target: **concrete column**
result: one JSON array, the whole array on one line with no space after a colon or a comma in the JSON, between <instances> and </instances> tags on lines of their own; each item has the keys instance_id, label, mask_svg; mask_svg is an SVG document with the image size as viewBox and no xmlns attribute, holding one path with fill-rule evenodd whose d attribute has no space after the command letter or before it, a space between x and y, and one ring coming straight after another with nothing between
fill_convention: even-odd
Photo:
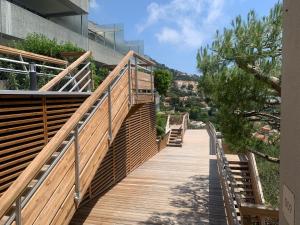
<instances>
[{"instance_id":1,"label":"concrete column","mask_svg":"<svg viewBox=\"0 0 300 225\"><path fill-rule=\"evenodd\" d=\"M281 158L280 171L281 202L280 209L280 225L300 225L300 12L300 1L296 0L284 0L284 19L283 50L283 67L282 90L282 104L281 141L281 151L280 160Z\"/></svg>"}]
</instances>

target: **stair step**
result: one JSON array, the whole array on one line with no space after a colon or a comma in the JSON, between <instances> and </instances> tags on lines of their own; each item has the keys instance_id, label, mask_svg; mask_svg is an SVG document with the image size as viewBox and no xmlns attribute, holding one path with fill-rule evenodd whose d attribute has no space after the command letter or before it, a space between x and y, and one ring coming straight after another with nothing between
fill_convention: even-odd
<instances>
[{"instance_id":1,"label":"stair step","mask_svg":"<svg viewBox=\"0 0 300 225\"><path fill-rule=\"evenodd\" d=\"M249 170L249 166L247 165L229 165L229 168L232 170Z\"/></svg>"},{"instance_id":2,"label":"stair step","mask_svg":"<svg viewBox=\"0 0 300 225\"><path fill-rule=\"evenodd\" d=\"M233 175L233 177L237 180L250 179L252 178L249 176Z\"/></svg>"},{"instance_id":3,"label":"stair step","mask_svg":"<svg viewBox=\"0 0 300 225\"><path fill-rule=\"evenodd\" d=\"M250 174L250 172L246 170L242 171L244 170L234 170L230 172L234 175L249 176Z\"/></svg>"},{"instance_id":4,"label":"stair step","mask_svg":"<svg viewBox=\"0 0 300 225\"><path fill-rule=\"evenodd\" d=\"M227 160L229 164L230 164L237 165L235 164L240 165L248 165L248 161L233 161Z\"/></svg>"},{"instance_id":5,"label":"stair step","mask_svg":"<svg viewBox=\"0 0 300 225\"><path fill-rule=\"evenodd\" d=\"M234 188L234 191L238 193L243 192L250 193L248 192L253 192L253 190L248 188Z\"/></svg>"},{"instance_id":6,"label":"stair step","mask_svg":"<svg viewBox=\"0 0 300 225\"><path fill-rule=\"evenodd\" d=\"M174 147L182 147L182 144L180 144L168 143L167 146Z\"/></svg>"},{"instance_id":7,"label":"stair step","mask_svg":"<svg viewBox=\"0 0 300 225\"><path fill-rule=\"evenodd\" d=\"M250 186L251 188L252 184L251 183L245 182L236 181L235 184L235 186Z\"/></svg>"}]
</instances>

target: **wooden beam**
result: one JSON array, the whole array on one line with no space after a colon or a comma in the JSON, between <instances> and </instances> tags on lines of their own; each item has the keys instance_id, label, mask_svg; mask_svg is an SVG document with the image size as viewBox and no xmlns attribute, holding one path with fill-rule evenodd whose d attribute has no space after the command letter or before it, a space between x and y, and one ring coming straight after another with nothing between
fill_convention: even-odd
<instances>
[{"instance_id":1,"label":"wooden beam","mask_svg":"<svg viewBox=\"0 0 300 225\"><path fill-rule=\"evenodd\" d=\"M279 210L275 208L265 207L267 206L256 204L246 203L242 203L239 209L240 209L241 214L244 216L254 216L263 217L267 217L275 219L279 219Z\"/></svg>"},{"instance_id":2,"label":"wooden beam","mask_svg":"<svg viewBox=\"0 0 300 225\"><path fill-rule=\"evenodd\" d=\"M67 65L68 62L67 61L54 58L46 56L33 53L9 47L1 45L0 46L0 53L8 55L12 55L17 56L21 55L24 58L26 58L39 61L41 62L45 62L58 65Z\"/></svg>"}]
</instances>

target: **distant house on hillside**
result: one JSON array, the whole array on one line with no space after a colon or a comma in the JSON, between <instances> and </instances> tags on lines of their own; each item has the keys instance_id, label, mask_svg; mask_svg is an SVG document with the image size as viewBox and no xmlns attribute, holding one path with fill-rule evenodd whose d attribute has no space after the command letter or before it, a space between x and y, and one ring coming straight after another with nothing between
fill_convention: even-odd
<instances>
[{"instance_id":1,"label":"distant house on hillside","mask_svg":"<svg viewBox=\"0 0 300 225\"><path fill-rule=\"evenodd\" d=\"M174 80L174 82L177 87L177 88L182 89L191 90L195 92L197 91L198 82L194 81L182 80Z\"/></svg>"}]
</instances>

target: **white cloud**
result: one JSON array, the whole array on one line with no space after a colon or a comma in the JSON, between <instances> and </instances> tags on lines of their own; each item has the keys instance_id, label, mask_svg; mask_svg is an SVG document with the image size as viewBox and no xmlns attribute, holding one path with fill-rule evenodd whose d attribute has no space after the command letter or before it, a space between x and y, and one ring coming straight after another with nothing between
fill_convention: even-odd
<instances>
[{"instance_id":1,"label":"white cloud","mask_svg":"<svg viewBox=\"0 0 300 225\"><path fill-rule=\"evenodd\" d=\"M155 34L156 37L160 43L169 43L174 45L193 48L197 48L204 42L207 37L207 32L214 32L219 19L221 18L224 7L225 0L171 0L165 4L153 2L148 5L147 10L148 15L146 20L142 23L137 25L138 32L142 32L152 26L158 25L160 31ZM159 25L163 23L163 27Z\"/></svg>"},{"instance_id":2,"label":"white cloud","mask_svg":"<svg viewBox=\"0 0 300 225\"><path fill-rule=\"evenodd\" d=\"M97 0L90 0L89 3L91 9L95 9L99 8L99 4L98 4Z\"/></svg>"},{"instance_id":3,"label":"white cloud","mask_svg":"<svg viewBox=\"0 0 300 225\"><path fill-rule=\"evenodd\" d=\"M220 18L222 14L222 10L224 5L224 0L212 0L210 5L209 7L209 11L206 19L206 23L211 23L215 22L218 18Z\"/></svg>"},{"instance_id":4,"label":"white cloud","mask_svg":"<svg viewBox=\"0 0 300 225\"><path fill-rule=\"evenodd\" d=\"M163 28L162 28L161 32L156 34L156 36L159 42L169 42L175 44L181 43L180 42L180 33L179 33L175 30L171 28L165 27Z\"/></svg>"}]
</instances>

